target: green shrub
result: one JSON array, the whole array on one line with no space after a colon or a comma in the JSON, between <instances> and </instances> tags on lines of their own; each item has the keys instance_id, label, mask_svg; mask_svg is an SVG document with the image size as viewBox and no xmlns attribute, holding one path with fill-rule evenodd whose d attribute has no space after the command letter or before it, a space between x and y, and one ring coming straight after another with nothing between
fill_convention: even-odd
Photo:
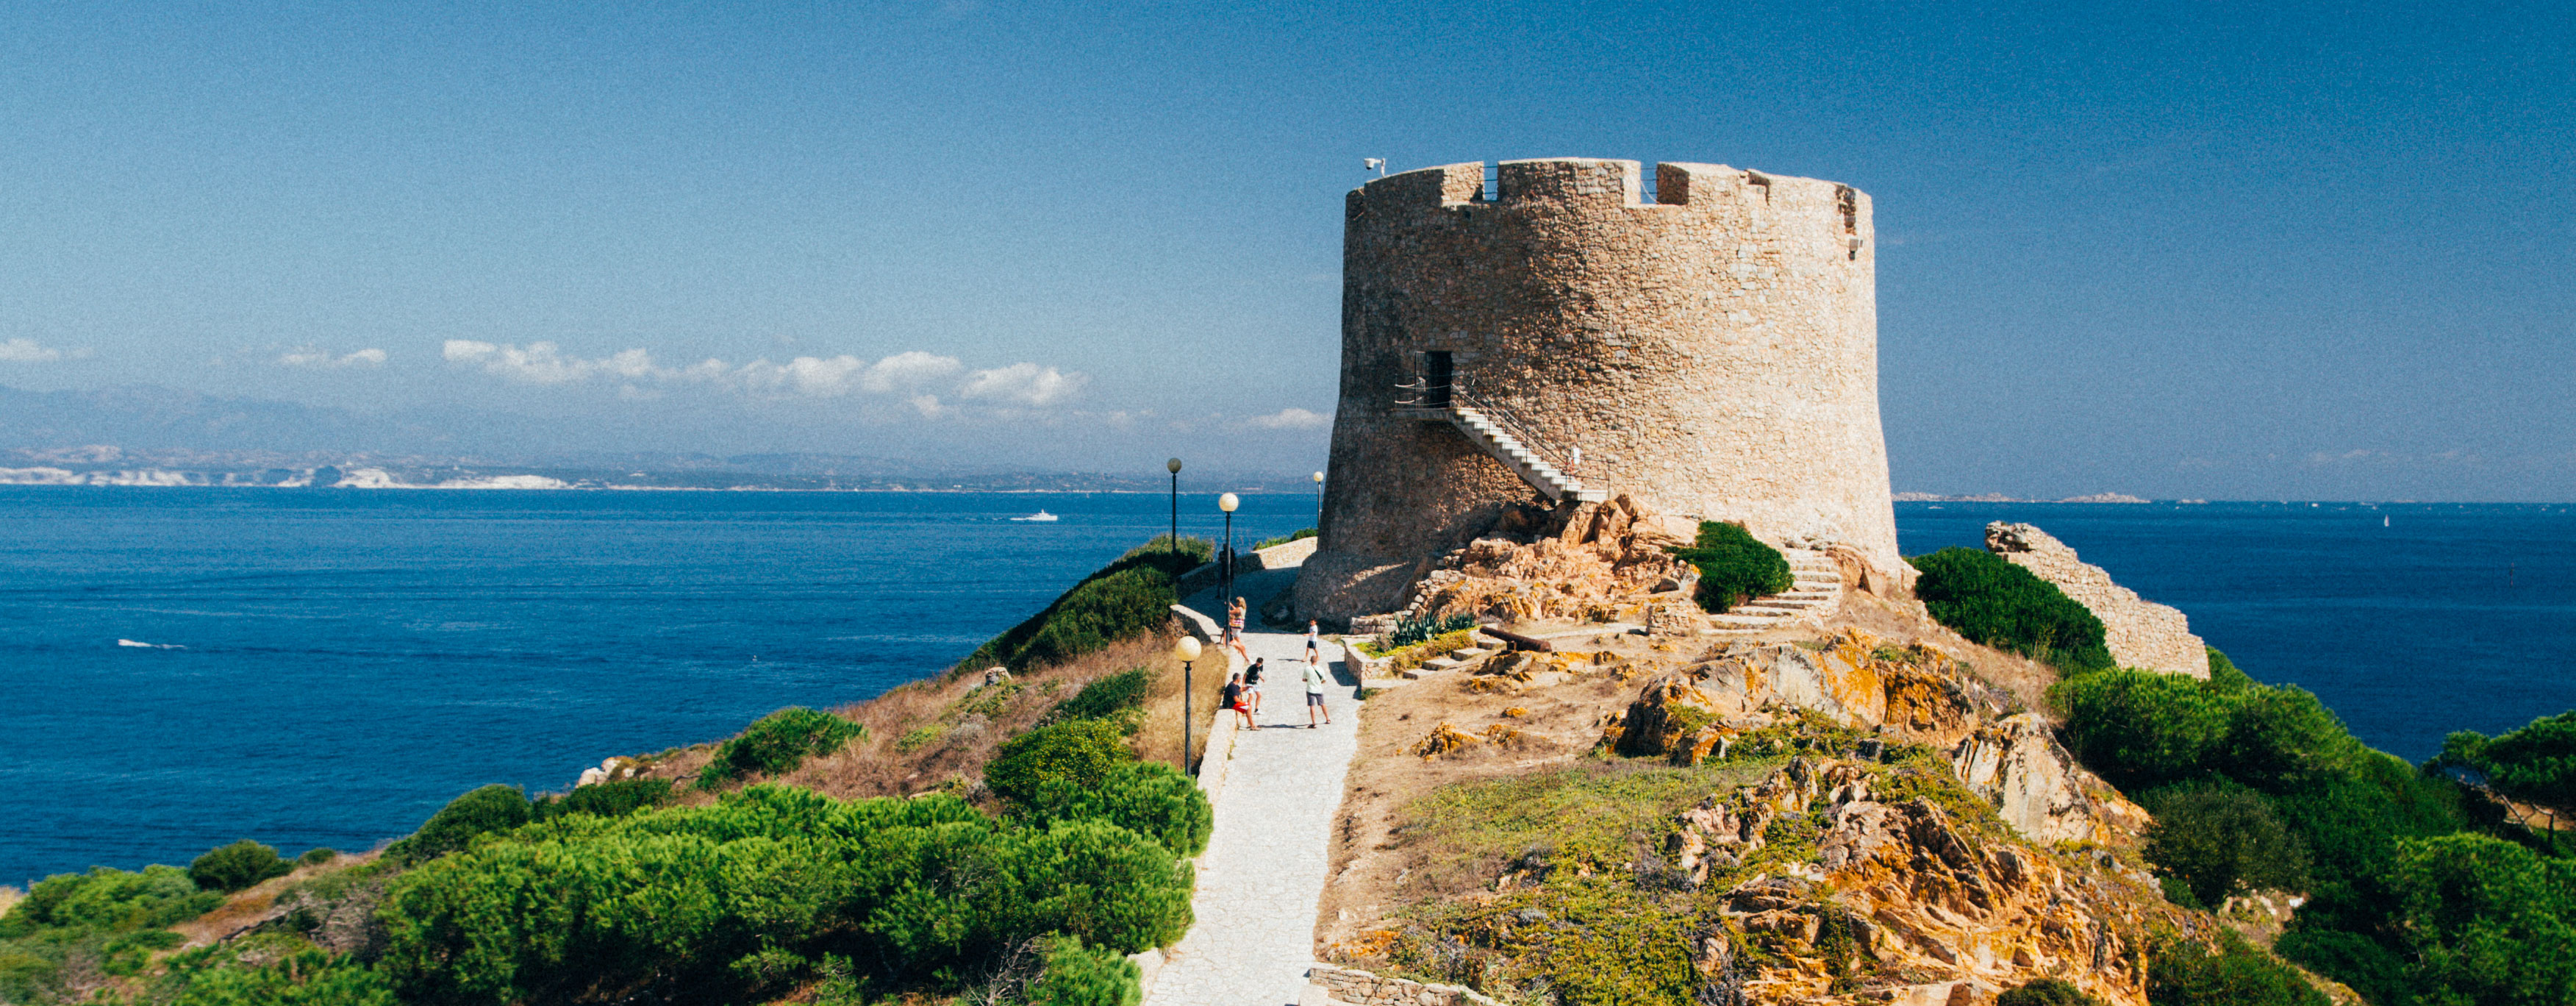
<instances>
[{"instance_id":1,"label":"green shrub","mask_svg":"<svg viewBox=\"0 0 2576 1006\"><path fill-rule=\"evenodd\" d=\"M597 783L579 787L558 797L544 797L533 804L533 818L542 820L569 814L587 814L604 817L619 817L661 804L668 799L674 787L670 780L636 778Z\"/></svg>"},{"instance_id":2,"label":"green shrub","mask_svg":"<svg viewBox=\"0 0 2576 1006\"><path fill-rule=\"evenodd\" d=\"M1388 635L1387 647L1390 651L1421 643L1443 635L1473 629L1476 624L1474 617L1466 613L1455 613L1444 617L1400 617Z\"/></svg>"},{"instance_id":3,"label":"green shrub","mask_svg":"<svg viewBox=\"0 0 2576 1006\"><path fill-rule=\"evenodd\" d=\"M789 707L760 718L738 735L724 742L701 772L698 784L710 789L732 780L756 773L775 775L794 770L809 756L829 754L867 733L864 726L832 714L803 707Z\"/></svg>"},{"instance_id":4,"label":"green shrub","mask_svg":"<svg viewBox=\"0 0 2576 1006\"><path fill-rule=\"evenodd\" d=\"M25 897L0 919L0 939L18 939L44 929L116 933L158 928L200 915L222 903L222 895L202 890L184 871L172 866L152 865L137 873L96 866L86 873L52 875L32 885Z\"/></svg>"},{"instance_id":5,"label":"green shrub","mask_svg":"<svg viewBox=\"0 0 2576 1006\"><path fill-rule=\"evenodd\" d=\"M1097 818L1155 839L1180 857L1194 857L1204 850L1212 828L1212 809L1206 797L1193 780L1169 766L1156 762L1130 762L1109 768L1095 785L1083 785L1077 778L1062 776L1043 780L1023 810L1026 818L1038 823Z\"/></svg>"},{"instance_id":6,"label":"green shrub","mask_svg":"<svg viewBox=\"0 0 2576 1006\"><path fill-rule=\"evenodd\" d=\"M301 854L296 860L298 864L307 866L318 865L330 862L340 855L337 851L326 847L316 847Z\"/></svg>"},{"instance_id":7,"label":"green shrub","mask_svg":"<svg viewBox=\"0 0 2576 1006\"><path fill-rule=\"evenodd\" d=\"M1317 536L1316 528L1309 527L1296 531L1289 535L1265 539L1253 546L1254 551L1266 549Z\"/></svg>"},{"instance_id":8,"label":"green shrub","mask_svg":"<svg viewBox=\"0 0 2576 1006\"><path fill-rule=\"evenodd\" d=\"M1076 720L1034 729L1002 743L985 768L985 782L997 795L1016 804L1028 804L1051 782L1061 780L1079 787L1097 787L1110 770L1133 759L1125 740L1125 733L1118 725L1096 720Z\"/></svg>"},{"instance_id":9,"label":"green shrub","mask_svg":"<svg viewBox=\"0 0 2576 1006\"><path fill-rule=\"evenodd\" d=\"M2449 734L2436 765L2466 768L2482 773L2496 790L2516 798L2561 807L2576 807L2576 710L2535 720L2526 726L2490 739L2470 730Z\"/></svg>"},{"instance_id":10,"label":"green shrub","mask_svg":"<svg viewBox=\"0 0 2576 1006\"><path fill-rule=\"evenodd\" d=\"M1024 989L1022 999L1029 1006L1138 1006L1141 1001L1141 971L1135 963L1114 952L1100 948L1084 946L1079 939L1058 936L1048 941L1042 973Z\"/></svg>"},{"instance_id":11,"label":"green shrub","mask_svg":"<svg viewBox=\"0 0 2576 1006\"><path fill-rule=\"evenodd\" d=\"M2346 984L2375 1006L2402 1006L2415 1002L2413 981L2406 961L2368 936L2347 931L2294 928L2279 937L2273 949L2284 958Z\"/></svg>"},{"instance_id":12,"label":"green shrub","mask_svg":"<svg viewBox=\"0 0 2576 1006\"><path fill-rule=\"evenodd\" d=\"M1148 837L1096 820L1011 829L949 796L838 801L804 790L762 785L727 795L714 807L660 807L617 819L572 815L536 824L409 872L397 880L382 912L390 938L380 966L412 1003L489 1003L628 1000L765 1001L815 977L845 993L863 987L953 990L982 971L997 952L1054 932L1115 954L1174 941L1189 923L1189 877L1185 864ZM895 984L873 985L850 972L861 967Z\"/></svg>"},{"instance_id":13,"label":"green shrub","mask_svg":"<svg viewBox=\"0 0 2576 1006\"><path fill-rule=\"evenodd\" d=\"M2304 890L2308 880L2306 849L2298 837L2283 826L2266 800L2248 790L2210 785L2188 784L2147 793L2140 801L2156 818L2145 833L2144 856L2165 875L2182 880L2200 905L2216 907L2231 895L2257 889Z\"/></svg>"},{"instance_id":14,"label":"green shrub","mask_svg":"<svg viewBox=\"0 0 2576 1006\"><path fill-rule=\"evenodd\" d=\"M915 752L937 740L946 733L946 725L937 723L931 723L908 731L898 738L894 746L898 753L909 754Z\"/></svg>"},{"instance_id":15,"label":"green shrub","mask_svg":"<svg viewBox=\"0 0 2576 1006\"><path fill-rule=\"evenodd\" d=\"M532 818L532 806L519 788L496 783L467 792L437 811L416 833L387 847L387 854L401 862L422 862L468 847L477 836L514 829Z\"/></svg>"},{"instance_id":16,"label":"green shrub","mask_svg":"<svg viewBox=\"0 0 2576 1006\"><path fill-rule=\"evenodd\" d=\"M1995 1006L2101 1006L2100 1001L2084 993L2075 985L2058 979L2042 978L2003 992L1995 999Z\"/></svg>"},{"instance_id":17,"label":"green shrub","mask_svg":"<svg viewBox=\"0 0 2576 1006\"><path fill-rule=\"evenodd\" d=\"M1178 576L1210 560L1214 546L1203 539L1183 538L1177 558L1169 549L1170 537L1165 534L1142 544L1073 586L1043 610L982 645L956 667L959 673L998 664L1017 669L1059 662L1094 651L1115 642L1162 629L1172 617L1170 606L1179 601L1175 587Z\"/></svg>"},{"instance_id":18,"label":"green shrub","mask_svg":"<svg viewBox=\"0 0 2576 1006\"><path fill-rule=\"evenodd\" d=\"M1116 717L1144 708L1151 681L1150 674L1144 666L1093 680L1074 696L1059 703L1049 714L1049 719L1058 722L1077 719L1103 719Z\"/></svg>"},{"instance_id":19,"label":"green shrub","mask_svg":"<svg viewBox=\"0 0 2576 1006\"><path fill-rule=\"evenodd\" d=\"M2576 944L2576 861L2545 858L2523 846L2482 835L2464 834L2401 841L2391 881L2401 907L2395 928L2414 960L2412 977L2416 988L2446 990L2435 1002L2542 1004L2576 1003L2576 960L2565 949Z\"/></svg>"},{"instance_id":20,"label":"green shrub","mask_svg":"<svg viewBox=\"0 0 2576 1006\"><path fill-rule=\"evenodd\" d=\"M2252 947L2232 931L2219 928L2217 948L2194 942L2170 942L2154 948L2149 962L2148 999L2153 1006L2330 1006L2331 1000L2311 985L2293 968Z\"/></svg>"},{"instance_id":21,"label":"green shrub","mask_svg":"<svg viewBox=\"0 0 2576 1006\"><path fill-rule=\"evenodd\" d=\"M1675 550L1675 554L1695 567L1701 573L1695 598L1705 610L1722 613L1753 598L1787 591L1795 582L1789 563L1779 551L1751 536L1742 526L1719 522L1702 522L1692 547Z\"/></svg>"},{"instance_id":22,"label":"green shrub","mask_svg":"<svg viewBox=\"0 0 2576 1006\"><path fill-rule=\"evenodd\" d=\"M2091 611L2030 571L1984 550L1954 547L1906 560L1921 572L1914 591L1935 619L1972 641L2048 662L2070 672L2112 667L2102 624Z\"/></svg>"},{"instance_id":23,"label":"green shrub","mask_svg":"<svg viewBox=\"0 0 2576 1006\"><path fill-rule=\"evenodd\" d=\"M188 868L188 876L201 888L227 893L238 891L291 871L294 866L282 858L274 847L246 839L215 848L195 858Z\"/></svg>"},{"instance_id":24,"label":"green shrub","mask_svg":"<svg viewBox=\"0 0 2576 1006\"><path fill-rule=\"evenodd\" d=\"M2221 691L2234 692L2258 685L2247 674L2236 666L2225 654L2214 647L2205 647L2210 684Z\"/></svg>"},{"instance_id":25,"label":"green shrub","mask_svg":"<svg viewBox=\"0 0 2576 1006\"><path fill-rule=\"evenodd\" d=\"M209 968L186 975L184 988L169 1002L169 1006L399 1006L391 980L351 959L309 949L262 963Z\"/></svg>"},{"instance_id":26,"label":"green shrub","mask_svg":"<svg viewBox=\"0 0 2576 1006\"><path fill-rule=\"evenodd\" d=\"M2347 776L2366 751L2313 695L2299 688L2255 685L2235 687L2173 675L2123 669L2089 674L2058 683L2051 693L2068 712L2064 738L2078 758L2125 790L2134 791L2219 775L2276 795L2307 789Z\"/></svg>"}]
</instances>

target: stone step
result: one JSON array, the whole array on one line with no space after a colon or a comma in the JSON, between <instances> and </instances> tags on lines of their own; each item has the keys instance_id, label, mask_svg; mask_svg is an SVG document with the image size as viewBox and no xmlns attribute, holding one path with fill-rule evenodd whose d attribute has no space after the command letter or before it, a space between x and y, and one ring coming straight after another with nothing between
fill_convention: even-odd
<instances>
[{"instance_id":1,"label":"stone step","mask_svg":"<svg viewBox=\"0 0 2576 1006\"><path fill-rule=\"evenodd\" d=\"M1789 619L1788 613L1748 613L1746 608L1740 607L1726 613L1711 614L1706 616L1713 622L1723 626L1750 626L1767 627L1781 624Z\"/></svg>"},{"instance_id":2,"label":"stone step","mask_svg":"<svg viewBox=\"0 0 2576 1006\"><path fill-rule=\"evenodd\" d=\"M1729 613L1739 613L1749 616L1789 618L1801 613L1797 608L1776 607L1762 604L1747 604L1731 609Z\"/></svg>"},{"instance_id":3,"label":"stone step","mask_svg":"<svg viewBox=\"0 0 2576 1006\"><path fill-rule=\"evenodd\" d=\"M1773 596L1758 599L1751 604L1769 608L1805 609L1825 603L1823 599L1805 598L1788 598Z\"/></svg>"},{"instance_id":4,"label":"stone step","mask_svg":"<svg viewBox=\"0 0 2576 1006\"><path fill-rule=\"evenodd\" d=\"M1491 651L1485 649L1473 647L1453 649L1449 654L1450 658L1460 661L1471 660L1487 656Z\"/></svg>"},{"instance_id":5,"label":"stone step","mask_svg":"<svg viewBox=\"0 0 2576 1006\"><path fill-rule=\"evenodd\" d=\"M1419 668L1425 671L1443 671L1452 669L1458 666L1460 662L1455 659L1442 657L1423 661Z\"/></svg>"}]
</instances>

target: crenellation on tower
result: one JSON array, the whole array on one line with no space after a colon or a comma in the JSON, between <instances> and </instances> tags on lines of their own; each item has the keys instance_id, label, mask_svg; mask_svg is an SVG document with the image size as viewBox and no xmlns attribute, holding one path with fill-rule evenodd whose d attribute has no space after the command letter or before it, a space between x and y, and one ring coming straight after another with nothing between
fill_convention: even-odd
<instances>
[{"instance_id":1,"label":"crenellation on tower","mask_svg":"<svg viewBox=\"0 0 2576 1006\"><path fill-rule=\"evenodd\" d=\"M1766 540L1846 543L1885 572L1898 569L1876 393L1874 271L1869 197L1850 186L1708 164L1668 162L1655 165L1656 201L1643 203L1639 161L1550 158L1500 162L1489 194L1481 163L1443 165L1376 179L1349 195L1346 222L1342 381L1320 549L1299 583L1300 609L1329 619L1393 609L1422 562L1491 529L1505 510L1526 505L1563 506L1600 492L1630 494L1662 513L1741 522Z\"/></svg>"}]
</instances>

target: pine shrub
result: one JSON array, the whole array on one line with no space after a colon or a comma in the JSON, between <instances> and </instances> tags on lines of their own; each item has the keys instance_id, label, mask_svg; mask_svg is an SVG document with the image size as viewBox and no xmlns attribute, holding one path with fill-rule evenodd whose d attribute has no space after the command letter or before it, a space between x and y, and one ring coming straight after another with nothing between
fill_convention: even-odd
<instances>
[{"instance_id":1,"label":"pine shrub","mask_svg":"<svg viewBox=\"0 0 2576 1006\"><path fill-rule=\"evenodd\" d=\"M2182 881L2200 905L2216 907L2231 895L2259 889L2304 890L2309 879L2305 844L2278 819L2268 801L2246 789L2195 783L2146 793L2140 802L2156 817L2146 832L2145 857L2162 873Z\"/></svg>"},{"instance_id":2,"label":"pine shrub","mask_svg":"<svg viewBox=\"0 0 2576 1006\"><path fill-rule=\"evenodd\" d=\"M2068 672L2104 669L2114 665L2105 644L2105 628L2092 612L2047 581L2001 557L1979 549L1954 547L1906 560L1921 572L1914 591L1935 619L1974 642L2049 662Z\"/></svg>"},{"instance_id":3,"label":"pine shrub","mask_svg":"<svg viewBox=\"0 0 2576 1006\"><path fill-rule=\"evenodd\" d=\"M1695 599L1707 611L1722 613L1751 599L1787 591L1794 583L1794 576L1786 559L1778 550L1752 536L1742 526L1720 522L1703 522L1692 547L1675 550L1675 554L1695 567L1701 573Z\"/></svg>"},{"instance_id":4,"label":"pine shrub","mask_svg":"<svg viewBox=\"0 0 2576 1006\"><path fill-rule=\"evenodd\" d=\"M479 835L510 830L525 824L532 818L532 807L520 788L496 783L464 793L434 814L416 833L387 847L387 854L398 861L421 863L465 848Z\"/></svg>"},{"instance_id":5,"label":"pine shrub","mask_svg":"<svg viewBox=\"0 0 2576 1006\"><path fill-rule=\"evenodd\" d=\"M854 738L865 737L866 727L835 715L803 707L789 707L772 713L754 722L741 734L724 742L700 774L699 785L709 788L755 773L775 775L791 771L802 763L806 757L833 753Z\"/></svg>"},{"instance_id":6,"label":"pine shrub","mask_svg":"<svg viewBox=\"0 0 2576 1006\"><path fill-rule=\"evenodd\" d=\"M2100 1001L2084 993L2073 984L2055 978L2043 978L2032 981L2000 994L1995 1001L1995 1006L2101 1006Z\"/></svg>"},{"instance_id":7,"label":"pine shrub","mask_svg":"<svg viewBox=\"0 0 2576 1006\"><path fill-rule=\"evenodd\" d=\"M195 858L188 868L188 875L200 888L227 893L241 890L292 871L293 865L281 857L274 847L245 839L209 851Z\"/></svg>"},{"instance_id":8,"label":"pine shrub","mask_svg":"<svg viewBox=\"0 0 2576 1006\"><path fill-rule=\"evenodd\" d=\"M1121 726L1099 720L1074 720L1034 729L1002 743L985 768L985 780L994 793L1015 804L1028 805L1050 784L1060 782L1080 788L1097 788L1110 771L1133 760Z\"/></svg>"},{"instance_id":9,"label":"pine shrub","mask_svg":"<svg viewBox=\"0 0 2576 1006\"><path fill-rule=\"evenodd\" d=\"M1141 666L1094 680L1073 696L1059 703L1047 716L1053 722L1081 719L1106 719L1115 718L1143 708L1151 682L1149 671Z\"/></svg>"},{"instance_id":10,"label":"pine shrub","mask_svg":"<svg viewBox=\"0 0 2576 1006\"><path fill-rule=\"evenodd\" d=\"M1015 669L1058 663L1123 640L1162 629L1172 617L1170 606L1180 601L1175 585L1181 575L1209 561L1214 547L1204 539L1182 538L1176 554L1166 534L1135 548L1070 588L1043 610L982 645L957 666L960 673L999 664Z\"/></svg>"},{"instance_id":11,"label":"pine shrub","mask_svg":"<svg viewBox=\"0 0 2576 1006\"><path fill-rule=\"evenodd\" d=\"M624 779L581 786L562 796L542 799L533 805L534 818L548 819L569 814L588 814L601 817L620 817L666 802L673 790L673 783L666 779Z\"/></svg>"},{"instance_id":12,"label":"pine shrub","mask_svg":"<svg viewBox=\"0 0 2576 1006\"><path fill-rule=\"evenodd\" d=\"M1024 810L1027 819L1037 824L1097 818L1157 840L1176 855L1187 858L1203 852L1212 829L1212 809L1203 791L1189 778L1170 766L1155 762L1130 762L1109 768L1096 785L1085 786L1071 776L1052 777L1041 782Z\"/></svg>"},{"instance_id":13,"label":"pine shrub","mask_svg":"<svg viewBox=\"0 0 2576 1006\"><path fill-rule=\"evenodd\" d=\"M1027 1006L1138 1006L1141 1001L1141 972L1135 963L1114 952L1102 948L1086 946L1077 938L1057 937L1049 940L1042 973L1024 989L1023 999Z\"/></svg>"}]
</instances>

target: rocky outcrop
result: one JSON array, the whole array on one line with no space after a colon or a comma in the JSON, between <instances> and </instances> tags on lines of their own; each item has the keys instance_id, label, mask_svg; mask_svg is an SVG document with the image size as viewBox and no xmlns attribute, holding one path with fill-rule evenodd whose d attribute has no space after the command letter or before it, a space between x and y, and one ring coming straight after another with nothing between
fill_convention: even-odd
<instances>
[{"instance_id":1,"label":"rocky outcrop","mask_svg":"<svg viewBox=\"0 0 2576 1006\"><path fill-rule=\"evenodd\" d=\"M2148 823L2148 814L2083 768L2056 741L2046 721L2032 713L2022 713L1977 730L1954 749L1951 760L1954 772L1970 789L1991 802L2001 817L2024 837L2043 844L2064 841L2111 842L2136 833Z\"/></svg>"},{"instance_id":2,"label":"rocky outcrop","mask_svg":"<svg viewBox=\"0 0 2576 1006\"><path fill-rule=\"evenodd\" d=\"M1863 762L1796 759L1760 783L1685 812L1670 843L1674 866L1695 887L1718 877L1740 878L1718 898L1721 917L1762 954L1740 955L1733 940L1702 940L1698 964L1703 974L1747 1003L1991 1002L1996 993L2040 977L2065 978L2108 1003L2144 1004L2143 935L2157 899L2145 877L2088 861L2065 862L2045 851L1959 822L1936 800L1920 797L1882 801L1874 789L1875 768ZM1775 821L1826 821L1812 848L1776 849Z\"/></svg>"},{"instance_id":3,"label":"rocky outcrop","mask_svg":"<svg viewBox=\"0 0 2576 1006\"><path fill-rule=\"evenodd\" d=\"M2057 586L2065 594L2091 611L2105 626L2107 648L2120 666L2208 678L2208 658L2204 640L2190 633L2186 616L2176 608L2143 600L2137 593L2114 582L2104 569L2079 561L2076 551L2032 525L1994 521L1986 529L1987 549Z\"/></svg>"},{"instance_id":4,"label":"rocky outcrop","mask_svg":"<svg viewBox=\"0 0 2576 1006\"><path fill-rule=\"evenodd\" d=\"M1723 730L1768 706L1814 711L1853 727L1880 727L1902 739L1947 746L1968 735L1980 718L2002 714L2010 699L1981 682L1949 655L1925 645L1899 646L1853 628L1820 642L1764 644L1737 643L1680 671L1676 683L1658 681L1613 728L1633 725L1660 731L1669 718L1653 711L1678 702L1684 719ZM1640 749L1636 753L1658 753L1671 747L1670 741Z\"/></svg>"}]
</instances>

